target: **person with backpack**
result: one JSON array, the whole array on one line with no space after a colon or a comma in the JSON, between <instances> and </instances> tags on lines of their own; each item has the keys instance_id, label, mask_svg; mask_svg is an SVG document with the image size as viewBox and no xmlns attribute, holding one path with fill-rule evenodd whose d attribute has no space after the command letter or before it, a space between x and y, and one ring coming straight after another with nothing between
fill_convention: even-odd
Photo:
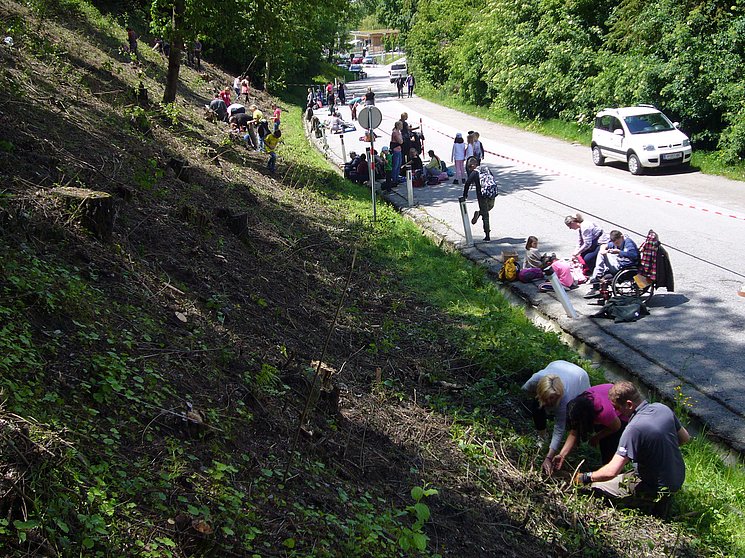
<instances>
[{"instance_id":1,"label":"person with backpack","mask_svg":"<svg viewBox=\"0 0 745 558\"><path fill-rule=\"evenodd\" d=\"M498 194L498 190L496 181L491 172L486 166L479 166L476 157L471 157L468 161L467 165L468 173L468 178L465 182L462 199L467 199L469 190L472 185L475 186L479 209L474 214L471 223L475 225L479 218L481 218L485 235L484 240L486 242L490 241L490 231L489 212L494 206L495 199Z\"/></svg>"}]
</instances>

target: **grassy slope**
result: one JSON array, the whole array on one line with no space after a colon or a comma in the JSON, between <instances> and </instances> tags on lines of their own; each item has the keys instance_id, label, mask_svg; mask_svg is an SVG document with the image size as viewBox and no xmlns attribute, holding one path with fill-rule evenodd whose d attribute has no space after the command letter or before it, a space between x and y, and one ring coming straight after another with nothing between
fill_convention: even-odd
<instances>
[{"instance_id":1,"label":"grassy slope","mask_svg":"<svg viewBox=\"0 0 745 558\"><path fill-rule=\"evenodd\" d=\"M381 207L377 226L370 224L368 193L342 181L306 146L296 108L287 113L278 178L262 174L263 158L225 140L224 129L200 119L200 103L229 77L209 65L202 77L184 68L179 102L173 107L136 107L134 88L141 79L153 98L159 97L165 62L143 48L144 63L134 66L117 50L124 42L124 31L83 4L72 2L43 22L18 4L6 3L0 9L17 47L1 50L0 101L4 130L0 166L4 187L0 201L0 324L1 451L0 547L3 555L168 556L399 556L403 547L429 541L424 555L504 556L648 556L713 554L717 543L732 549L730 525L706 532L708 549L686 531L690 522L668 526L603 508L557 483L543 484L533 467L538 451L514 394L516 382L552 358L574 358L555 336L538 331L500 297L481 270L440 250L388 207ZM121 201L112 243L96 242L48 192L56 184L88 187L114 193ZM318 358L342 291L347 297L324 361L333 371L331 393L320 393L307 381L311 362ZM703 470L713 513L700 519L714 525L742 495L717 495L708 464ZM440 492L423 498L433 515L421 531L410 489L428 484ZM298 415L310 392L313 410L284 479ZM167 165L172 157L190 161L189 181L177 180ZM355 249L358 254L349 290L343 290ZM271 100L260 93L256 101L265 108Z\"/></svg>"}]
</instances>

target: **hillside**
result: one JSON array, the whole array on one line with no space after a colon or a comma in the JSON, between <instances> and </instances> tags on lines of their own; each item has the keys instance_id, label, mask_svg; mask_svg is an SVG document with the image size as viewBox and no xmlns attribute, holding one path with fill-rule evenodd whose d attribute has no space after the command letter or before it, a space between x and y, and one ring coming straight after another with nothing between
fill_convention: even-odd
<instances>
[{"instance_id":1,"label":"hillside","mask_svg":"<svg viewBox=\"0 0 745 558\"><path fill-rule=\"evenodd\" d=\"M534 362L518 363L508 339L503 350L511 363L491 384L484 363L457 343L471 334L469 325L434 307L380 256L379 245L399 241L392 231L405 226L390 208L382 207L377 226L361 208L368 194L343 181L335 171L308 164L299 111L285 103L285 139L276 176L264 172L265 157L228 140L224 126L203 120L203 103L232 78L206 62L202 74L183 66L178 103L160 108L166 61L141 44L142 62L134 63L123 50L125 30L82 2L68 2L43 16L18 2L1 3L0 17L14 45L0 45L0 178L0 553L4 556L516 556L698 556L697 542L678 525L621 513L578 495L562 479L544 483L534 466L539 449L513 387L539 359L570 355L551 334L530 333ZM88 206L57 191L60 187L92 190L110 195L117 210L112 230L86 226ZM416 233L407 232L411 249L456 261ZM479 412L464 387L478 384L492 392L493 402ZM461 277L465 289L485 284L483 272L471 269ZM265 111L273 100L259 90L253 99ZM494 321L508 320L507 304L494 310Z\"/></svg>"}]
</instances>

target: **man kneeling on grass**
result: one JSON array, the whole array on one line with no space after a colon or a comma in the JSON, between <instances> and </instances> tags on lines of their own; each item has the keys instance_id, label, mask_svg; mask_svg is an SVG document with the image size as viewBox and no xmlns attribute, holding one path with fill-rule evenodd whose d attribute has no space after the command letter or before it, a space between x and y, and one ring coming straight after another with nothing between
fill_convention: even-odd
<instances>
[{"instance_id":1,"label":"man kneeling on grass","mask_svg":"<svg viewBox=\"0 0 745 558\"><path fill-rule=\"evenodd\" d=\"M609 397L615 409L630 420L621 437L616 453L609 463L594 472L577 473L574 480L576 484L588 484L595 492L619 501L631 507L640 508L659 517L666 517L669 513L672 495L680 489L685 479L685 465L679 446L689 442L690 436L671 409L661 403L648 403L631 382L622 381L615 384L609 391ZM622 470L629 461L633 462L635 471L622 474Z\"/></svg>"}]
</instances>

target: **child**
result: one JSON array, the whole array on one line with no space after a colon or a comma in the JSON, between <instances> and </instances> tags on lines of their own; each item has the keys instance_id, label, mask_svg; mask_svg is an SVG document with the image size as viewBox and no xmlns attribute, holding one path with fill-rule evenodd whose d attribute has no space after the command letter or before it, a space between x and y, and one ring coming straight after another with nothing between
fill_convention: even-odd
<instances>
[{"instance_id":1,"label":"child","mask_svg":"<svg viewBox=\"0 0 745 558\"><path fill-rule=\"evenodd\" d=\"M384 146L382 149L382 155L385 161L385 184L382 189L388 191L392 189L392 182L391 178L392 172L392 155L388 146Z\"/></svg>"},{"instance_id":2,"label":"child","mask_svg":"<svg viewBox=\"0 0 745 558\"><path fill-rule=\"evenodd\" d=\"M281 111L280 107L275 104L272 104L273 114L272 119L274 126L274 131L278 130L280 127L281 115Z\"/></svg>"},{"instance_id":3,"label":"child","mask_svg":"<svg viewBox=\"0 0 745 558\"><path fill-rule=\"evenodd\" d=\"M246 103L250 102L249 101L250 84L247 78L244 78L241 82L241 95L243 95Z\"/></svg>"},{"instance_id":4,"label":"child","mask_svg":"<svg viewBox=\"0 0 745 558\"><path fill-rule=\"evenodd\" d=\"M466 149L462 135L459 131L456 135L454 142L451 157L451 161L455 162L455 178L452 184L457 184L460 179L464 185L466 181L465 164L466 157L465 156Z\"/></svg>"},{"instance_id":5,"label":"child","mask_svg":"<svg viewBox=\"0 0 745 558\"><path fill-rule=\"evenodd\" d=\"M536 268L543 269L546 265L546 261L548 257L546 254L540 254L538 247L538 238L532 235L528 237L525 247L526 252L523 269L532 268Z\"/></svg>"},{"instance_id":6,"label":"child","mask_svg":"<svg viewBox=\"0 0 745 558\"><path fill-rule=\"evenodd\" d=\"M273 174L276 170L276 149L281 137L281 130L277 129L271 134L267 135L264 139L264 147L267 153L269 153L269 159L267 165L269 172Z\"/></svg>"}]
</instances>

